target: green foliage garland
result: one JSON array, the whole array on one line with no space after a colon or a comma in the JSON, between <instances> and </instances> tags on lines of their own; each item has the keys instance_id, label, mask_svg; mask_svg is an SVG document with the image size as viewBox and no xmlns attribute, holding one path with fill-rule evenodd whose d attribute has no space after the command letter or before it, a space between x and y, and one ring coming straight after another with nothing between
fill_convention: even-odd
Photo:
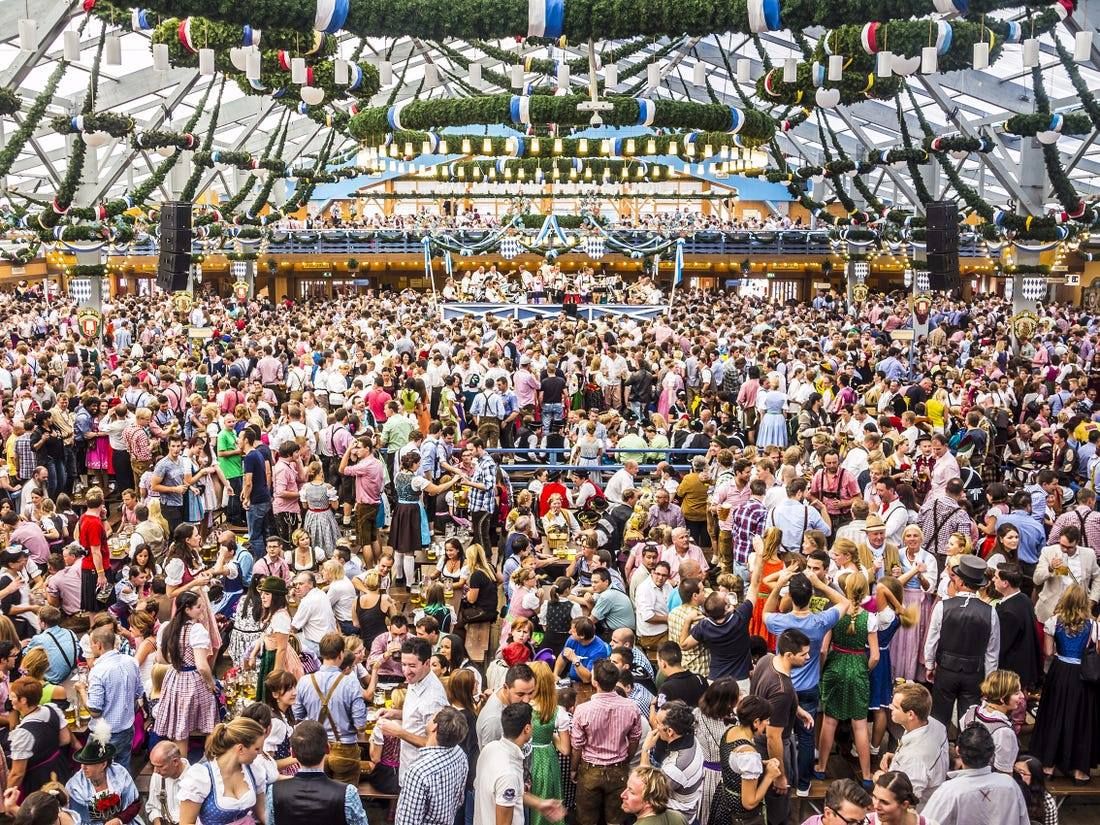
<instances>
[{"instance_id":1,"label":"green foliage garland","mask_svg":"<svg viewBox=\"0 0 1100 825\"><path fill-rule=\"evenodd\" d=\"M37 128L69 64L61 58L49 77L41 93L36 97L23 122L17 130L9 136L5 145L0 152L0 177L6 175L24 147Z\"/></svg>"},{"instance_id":2,"label":"green foliage garland","mask_svg":"<svg viewBox=\"0 0 1100 825\"><path fill-rule=\"evenodd\" d=\"M1051 117L1049 113L1017 114L1005 121L1003 127L1005 132L1023 137L1032 137L1049 128ZM1082 112L1072 112L1064 114L1063 128L1060 133L1068 135L1084 135L1090 133L1093 128L1089 115Z\"/></svg>"},{"instance_id":3,"label":"green foliage garland","mask_svg":"<svg viewBox=\"0 0 1100 825\"><path fill-rule=\"evenodd\" d=\"M1054 37L1054 43L1060 62L1066 71L1086 113L1092 121L1094 128L1100 129L1100 105L1085 81L1073 57L1062 44L1059 38Z\"/></svg>"},{"instance_id":4,"label":"green foliage garland","mask_svg":"<svg viewBox=\"0 0 1100 825\"><path fill-rule=\"evenodd\" d=\"M534 180L539 172L547 180L601 180L606 169L612 180L669 180L671 169L660 164L648 164L639 161L597 158L584 161L546 158L507 159L498 167L497 161L489 160L459 161L449 164L443 164L435 168L435 178L442 181L469 180L507 180L507 171L517 180L522 171L524 179ZM577 169L573 163L583 163L583 169ZM589 169L592 177L586 176ZM628 177L623 178L624 171Z\"/></svg>"},{"instance_id":5,"label":"green foliage garland","mask_svg":"<svg viewBox=\"0 0 1100 825\"><path fill-rule=\"evenodd\" d=\"M469 43L487 56L508 65L524 65L528 71L546 75L555 75L557 70L557 61L525 55L500 48L484 40L475 39ZM599 54L599 61L605 66L625 59L645 49L652 41L647 38L634 38L628 42ZM589 66L587 55L566 61L572 73L587 75Z\"/></svg>"},{"instance_id":6,"label":"green foliage garland","mask_svg":"<svg viewBox=\"0 0 1100 825\"><path fill-rule=\"evenodd\" d=\"M528 28L528 0L456 0L444 5L428 0L350 0L345 30L361 36L386 37L408 36L426 39L494 39L524 35ZM593 40L621 40L636 36L703 36L718 32L748 32L747 0L699 0L689 3L660 0L636 0L630 3L610 4L603 0L569 0L564 9L563 34L571 43ZM247 3L224 0L145 0L143 6L170 16L199 16L266 29L275 26L307 31L313 25L316 8L315 0L251 0ZM903 19L913 16L912 0L844 0L838 3L825 3L818 0L789 0L781 5L781 27L792 30L884 19ZM1019 4L1017 0L971 0L969 13L978 14Z\"/></svg>"},{"instance_id":7,"label":"green foliage garland","mask_svg":"<svg viewBox=\"0 0 1100 825\"><path fill-rule=\"evenodd\" d=\"M325 60L313 66L313 86L325 90L325 100L319 106L349 97L360 100L368 100L379 91L380 84L378 71L375 66L364 62L358 64L364 76L360 85L356 90L336 84L334 60ZM261 82L265 85L263 89L255 89L243 73L236 72L232 73L242 91L249 95L259 95L278 94L281 103L294 106L301 100L299 91L300 87L292 83L290 73L281 71L276 68L268 69L265 64Z\"/></svg>"},{"instance_id":8,"label":"green foliage garland","mask_svg":"<svg viewBox=\"0 0 1100 825\"><path fill-rule=\"evenodd\" d=\"M225 86L224 76L219 87L218 96L207 127L207 132L203 142L202 151L210 152L218 124L222 98ZM192 172L181 193L180 199L187 202L193 201L205 167L196 163L193 166Z\"/></svg>"},{"instance_id":9,"label":"green foliage garland","mask_svg":"<svg viewBox=\"0 0 1100 825\"><path fill-rule=\"evenodd\" d=\"M401 111L401 122L404 127L416 130L433 130L451 126L511 123L510 105L512 96L506 94L457 99L431 99L415 100ZM657 105L653 128L697 129L707 131L725 131L730 124L731 114L728 106L661 99ZM588 124L588 115L576 109L586 98L574 95L557 96L535 95L530 97L530 114L532 123L554 123L560 125L583 126ZM373 107L356 114L349 123L349 133L359 141L371 140L390 131L387 119L388 107ZM770 117L755 109L745 109L744 124L739 134L745 145L757 145L770 139L774 132L774 124ZM634 125L638 119L639 105L636 98L613 96L606 98L613 106L613 110L605 113L603 119L606 124L616 126Z\"/></svg>"},{"instance_id":10,"label":"green foliage garland","mask_svg":"<svg viewBox=\"0 0 1100 825\"><path fill-rule=\"evenodd\" d=\"M260 42L263 74L271 74L280 71L278 51L287 51L290 57L303 57L311 65L329 57L336 51L336 38L325 36L319 45L311 26L302 31L284 28L263 29ZM207 47L214 50L216 70L231 75L243 74L230 61L230 48L242 46L242 27L191 15L189 20L191 42L195 49ZM151 42L168 44L170 61L173 66L194 68L198 66L198 53L187 50L179 38L178 31L181 21L178 17L170 17L159 23L152 32Z\"/></svg>"},{"instance_id":11,"label":"green foliage garland","mask_svg":"<svg viewBox=\"0 0 1100 825\"><path fill-rule=\"evenodd\" d=\"M0 88L0 116L11 116L19 111L21 107L21 100L13 90Z\"/></svg>"},{"instance_id":12,"label":"green foliage garland","mask_svg":"<svg viewBox=\"0 0 1100 825\"><path fill-rule=\"evenodd\" d=\"M122 138L131 134L136 126L134 120L128 116L110 112L103 112L84 116L84 132L104 132L115 138ZM55 132L64 135L73 134L77 132L72 123L73 118L62 115L56 117L51 121L51 125Z\"/></svg>"}]
</instances>

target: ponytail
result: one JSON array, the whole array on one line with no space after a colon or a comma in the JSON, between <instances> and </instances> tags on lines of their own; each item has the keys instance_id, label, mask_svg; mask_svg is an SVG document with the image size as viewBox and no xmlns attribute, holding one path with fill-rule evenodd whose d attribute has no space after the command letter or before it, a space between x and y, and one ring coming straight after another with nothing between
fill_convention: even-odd
<instances>
[{"instance_id":1,"label":"ponytail","mask_svg":"<svg viewBox=\"0 0 1100 825\"><path fill-rule=\"evenodd\" d=\"M238 745L249 746L265 735L265 728L251 718L238 717L227 722L217 724L206 740L204 754L207 760L211 761L223 755Z\"/></svg>"},{"instance_id":2,"label":"ponytail","mask_svg":"<svg viewBox=\"0 0 1100 825\"><path fill-rule=\"evenodd\" d=\"M903 628L909 628L915 626L919 617L919 610L917 605L904 606L902 599L903 589L899 581L894 576L885 576L878 583L878 588L876 592L881 593L888 606L894 611L899 618Z\"/></svg>"}]
</instances>

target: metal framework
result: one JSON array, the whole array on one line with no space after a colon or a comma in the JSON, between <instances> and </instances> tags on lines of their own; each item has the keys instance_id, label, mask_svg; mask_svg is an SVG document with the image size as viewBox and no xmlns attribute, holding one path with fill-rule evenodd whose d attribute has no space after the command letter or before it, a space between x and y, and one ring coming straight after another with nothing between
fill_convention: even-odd
<instances>
[{"instance_id":1,"label":"metal framework","mask_svg":"<svg viewBox=\"0 0 1100 825\"><path fill-rule=\"evenodd\" d=\"M1050 199L1049 183L1045 199L1021 184L1021 139L998 132L997 124L1013 114L1031 112L1035 106L1028 72L1023 69L1020 46L1008 45L1002 58L988 69L915 77L911 84L924 114L939 133L987 134L994 138L995 151L963 161L958 172L990 200L1017 203L1039 212ZM97 109L131 114L140 130L180 127L210 83L218 81L190 69L154 70L146 34L122 31L123 66L102 66ZM0 86L17 90L26 107L40 92L62 54L62 33L77 26L82 12L80 0L8 0L0 5ZM71 64L50 105L48 115L0 184L0 192L47 195L63 176L70 143L47 126L50 116L76 112L84 95L92 57L103 27L94 20L84 30L81 61ZM761 56L753 42L742 35L723 34L682 40L661 58L660 87L652 93L656 97L709 102L708 90L692 85L690 69L700 61L717 99L732 106L742 106L736 79L726 71L722 51L732 64L747 57L754 79L763 71ZM362 51L367 59L389 59L404 82L400 89L384 88L372 103L406 99L417 92L429 62L439 67L440 86L420 93L434 97L469 95L468 73L431 44L404 37L396 42L369 38ZM245 95L231 82L227 84L214 140L215 148L259 152L286 109L269 98ZM890 102L870 101L822 113L846 152L856 157L900 144L896 109ZM151 173L155 161L123 141L114 141L94 153L95 180L85 180L79 197L92 201L119 194ZM1041 41L1046 89L1055 108L1072 109L1076 98L1066 73L1054 58L1054 36L1072 52L1074 32L1100 17L1100 0L1081 0L1074 18ZM1063 137L1059 144L1063 165L1083 196L1100 196L1100 153L1095 134ZM815 117L778 137L779 147L796 163L818 163L823 157ZM868 180L873 190L903 205L915 204L915 193L906 171L885 167ZM295 113L288 126L286 156L297 159L319 145L325 128ZM800 54L788 32L761 35L760 45L773 64ZM32 51L19 50L16 22L25 16L36 19L40 41ZM225 195L236 191L234 177L212 169L199 188ZM1100 48L1094 45L1090 61L1078 65L1090 88L1100 89ZM506 75L507 71L468 43L452 40L445 45ZM587 44L571 44L567 48L541 49L536 53L569 59L586 55ZM648 61L669 42L657 40L626 60L622 67ZM919 140L920 128L906 95L903 108L908 130ZM22 121L18 113L14 123L0 124L0 145ZM582 94L588 83L587 72L574 72L571 81ZM345 35L339 49L347 57L360 41ZM645 79L644 71L615 89L620 92ZM498 45L510 50L527 48L510 41ZM477 90L500 91L483 79ZM341 139L336 149L351 148L351 140ZM209 128L205 115L198 130Z\"/></svg>"}]
</instances>

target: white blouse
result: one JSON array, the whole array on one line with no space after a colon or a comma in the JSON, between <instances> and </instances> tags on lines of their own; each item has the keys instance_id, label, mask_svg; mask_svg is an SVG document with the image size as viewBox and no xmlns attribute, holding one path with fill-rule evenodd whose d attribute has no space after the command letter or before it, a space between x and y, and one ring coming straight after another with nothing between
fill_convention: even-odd
<instances>
[{"instance_id":1,"label":"white blouse","mask_svg":"<svg viewBox=\"0 0 1100 825\"><path fill-rule=\"evenodd\" d=\"M247 767L241 766L245 774L247 789L241 797L236 798L226 795L223 779L220 768L216 763L210 763L210 771L204 761L188 767L180 779L178 797L182 801L194 802L201 805L213 790L215 794L216 804L225 811L248 811L256 805L257 799L256 787L263 787L260 772L253 768L252 773L255 780L255 786L249 780ZM211 773L214 779L214 788L211 787Z\"/></svg>"}]
</instances>

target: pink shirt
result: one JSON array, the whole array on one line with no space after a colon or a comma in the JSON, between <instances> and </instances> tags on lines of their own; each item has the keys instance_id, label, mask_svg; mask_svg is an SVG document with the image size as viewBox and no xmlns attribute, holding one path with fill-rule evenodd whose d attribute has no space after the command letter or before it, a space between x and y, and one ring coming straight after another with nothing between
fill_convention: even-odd
<instances>
[{"instance_id":1,"label":"pink shirt","mask_svg":"<svg viewBox=\"0 0 1100 825\"><path fill-rule=\"evenodd\" d=\"M675 585L679 582L678 572L681 563L686 560L692 560L698 563L704 575L710 566L701 549L696 545L692 543L681 557L674 545L666 548L662 551L661 559L670 565L670 582Z\"/></svg>"},{"instance_id":2,"label":"pink shirt","mask_svg":"<svg viewBox=\"0 0 1100 825\"><path fill-rule=\"evenodd\" d=\"M526 369L521 369L515 373L514 378L515 391L518 403L520 407L534 406L536 403L537 394L540 388L540 383L530 371Z\"/></svg>"},{"instance_id":3,"label":"pink shirt","mask_svg":"<svg viewBox=\"0 0 1100 825\"><path fill-rule=\"evenodd\" d=\"M375 504L380 503L380 496L383 485L384 475L382 462L373 456L361 460L353 465L349 465L343 470L344 475L355 477L355 485L356 503Z\"/></svg>"},{"instance_id":4,"label":"pink shirt","mask_svg":"<svg viewBox=\"0 0 1100 825\"><path fill-rule=\"evenodd\" d=\"M954 456L949 452L945 452L943 456L936 459L931 475L930 497L945 492L948 481L960 477L960 468Z\"/></svg>"},{"instance_id":5,"label":"pink shirt","mask_svg":"<svg viewBox=\"0 0 1100 825\"><path fill-rule=\"evenodd\" d=\"M272 473L273 483L273 490L272 513L301 513L299 498L300 481L297 466L281 459L276 464ZM283 498L282 493L294 493L294 498Z\"/></svg>"},{"instance_id":6,"label":"pink shirt","mask_svg":"<svg viewBox=\"0 0 1100 825\"><path fill-rule=\"evenodd\" d=\"M82 570L78 562L59 571L48 578L46 584L47 593L58 598L60 602L60 609L64 615L72 615L80 612L81 604Z\"/></svg>"},{"instance_id":7,"label":"pink shirt","mask_svg":"<svg viewBox=\"0 0 1100 825\"><path fill-rule=\"evenodd\" d=\"M22 522L12 532L10 538L11 544L21 544L27 549L32 560L44 568L49 556L49 544L41 527L36 522Z\"/></svg>"}]
</instances>

